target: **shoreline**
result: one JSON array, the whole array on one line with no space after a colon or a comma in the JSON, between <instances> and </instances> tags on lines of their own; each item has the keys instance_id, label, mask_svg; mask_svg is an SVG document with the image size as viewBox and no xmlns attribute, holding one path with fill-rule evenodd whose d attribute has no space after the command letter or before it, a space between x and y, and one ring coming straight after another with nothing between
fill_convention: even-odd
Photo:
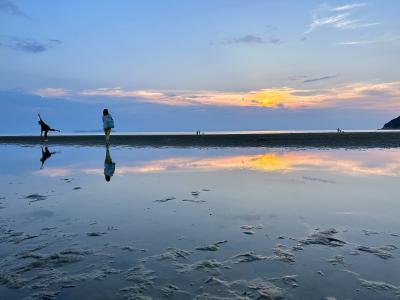
<instances>
[{"instance_id":1,"label":"shoreline","mask_svg":"<svg viewBox=\"0 0 400 300\"><path fill-rule=\"evenodd\" d=\"M279 133L211 134L198 135L182 134L146 135L124 134L111 136L111 146L140 147L253 147L296 147L341 148L396 148L400 147L400 131L394 132L381 131L379 132L352 132L338 133L334 132L322 133ZM0 136L0 144L5 145L41 145L45 144L50 146L54 145L69 146L104 146L104 135L59 135L49 136L49 140L45 142L42 137L38 136L19 135L15 136Z\"/></svg>"}]
</instances>

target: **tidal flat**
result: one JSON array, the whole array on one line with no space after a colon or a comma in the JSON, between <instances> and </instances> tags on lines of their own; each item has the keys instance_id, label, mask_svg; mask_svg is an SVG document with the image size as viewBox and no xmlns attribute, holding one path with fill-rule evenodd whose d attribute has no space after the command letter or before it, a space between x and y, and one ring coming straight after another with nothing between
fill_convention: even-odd
<instances>
[{"instance_id":1,"label":"tidal flat","mask_svg":"<svg viewBox=\"0 0 400 300\"><path fill-rule=\"evenodd\" d=\"M400 299L400 200L400 148L288 148L244 147L240 148L152 147L114 146L107 152L104 147L85 145L39 145L15 145L1 144L0 149L0 288L0 299L328 299Z\"/></svg>"}]
</instances>

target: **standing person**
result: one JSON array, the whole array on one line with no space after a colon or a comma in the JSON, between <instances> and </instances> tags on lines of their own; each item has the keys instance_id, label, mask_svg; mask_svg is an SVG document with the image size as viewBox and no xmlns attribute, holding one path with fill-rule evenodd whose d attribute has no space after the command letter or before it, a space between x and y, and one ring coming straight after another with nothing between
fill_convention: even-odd
<instances>
[{"instance_id":1,"label":"standing person","mask_svg":"<svg viewBox=\"0 0 400 300\"><path fill-rule=\"evenodd\" d=\"M47 124L43 121L39 113L38 114L39 119L38 123L41 127L41 136L43 136L43 131L44 133L44 137L47 142L48 136L48 132L51 131L55 131L60 132L60 130L54 129L52 128Z\"/></svg>"},{"instance_id":2,"label":"standing person","mask_svg":"<svg viewBox=\"0 0 400 300\"><path fill-rule=\"evenodd\" d=\"M113 162L109 151L109 147L107 145L106 150L106 154L104 164L104 171L105 179L108 183L110 181L115 171L115 162Z\"/></svg>"},{"instance_id":3,"label":"standing person","mask_svg":"<svg viewBox=\"0 0 400 300\"><path fill-rule=\"evenodd\" d=\"M108 109L104 109L103 112L103 118L102 116L103 123L103 127L105 135L106 142L106 146L109 146L109 141L112 127L113 129L114 127L114 121L111 115L108 111Z\"/></svg>"}]
</instances>

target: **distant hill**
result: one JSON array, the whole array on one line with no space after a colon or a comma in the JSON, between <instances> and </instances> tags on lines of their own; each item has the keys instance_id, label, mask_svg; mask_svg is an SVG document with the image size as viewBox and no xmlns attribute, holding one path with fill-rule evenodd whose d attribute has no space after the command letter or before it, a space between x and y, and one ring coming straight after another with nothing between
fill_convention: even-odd
<instances>
[{"instance_id":1,"label":"distant hill","mask_svg":"<svg viewBox=\"0 0 400 300\"><path fill-rule=\"evenodd\" d=\"M385 124L384 125L382 129L400 129L400 116L398 117L393 119Z\"/></svg>"}]
</instances>

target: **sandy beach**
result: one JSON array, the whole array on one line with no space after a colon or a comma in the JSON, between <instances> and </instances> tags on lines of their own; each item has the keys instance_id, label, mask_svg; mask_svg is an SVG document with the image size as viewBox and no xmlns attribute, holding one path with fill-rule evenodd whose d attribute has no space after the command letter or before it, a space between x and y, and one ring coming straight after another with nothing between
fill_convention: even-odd
<instances>
[{"instance_id":1,"label":"sandy beach","mask_svg":"<svg viewBox=\"0 0 400 300\"><path fill-rule=\"evenodd\" d=\"M108 150L102 146L102 136L78 137L51 137L47 145L50 156L45 157L39 138L13 137L13 143L0 145L2 171L0 177L0 295L6 299L205 299L360 299L397 299L400 291L400 234L398 190L400 152L398 148L308 148L214 147L221 136L167 136L165 137L115 136L113 141L130 147L113 146ZM397 134L355 134L362 140L376 143L383 136L391 136L393 144ZM241 140L240 146L259 137L245 136L222 136L225 143ZM294 135L263 135L283 142L283 137L298 137ZM319 139L318 143L335 134L308 135ZM204 142L207 147L192 147L195 140ZM140 147L131 147L136 138L141 140ZM185 147L170 147L178 142ZM158 147L149 147L150 141Z\"/></svg>"},{"instance_id":2,"label":"sandy beach","mask_svg":"<svg viewBox=\"0 0 400 300\"><path fill-rule=\"evenodd\" d=\"M180 134L145 135L123 134L112 135L111 138L112 145L116 146L147 147L307 147L350 148L387 148L400 147L400 131L377 131L375 132L347 132L340 134L335 132L295 133L241 134L232 133L222 134L207 134L202 135ZM46 144L50 145L93 146L104 146L104 136L100 135L55 135L50 137ZM0 136L0 144L27 145L36 145L43 144L43 139L39 136L20 136Z\"/></svg>"}]
</instances>

